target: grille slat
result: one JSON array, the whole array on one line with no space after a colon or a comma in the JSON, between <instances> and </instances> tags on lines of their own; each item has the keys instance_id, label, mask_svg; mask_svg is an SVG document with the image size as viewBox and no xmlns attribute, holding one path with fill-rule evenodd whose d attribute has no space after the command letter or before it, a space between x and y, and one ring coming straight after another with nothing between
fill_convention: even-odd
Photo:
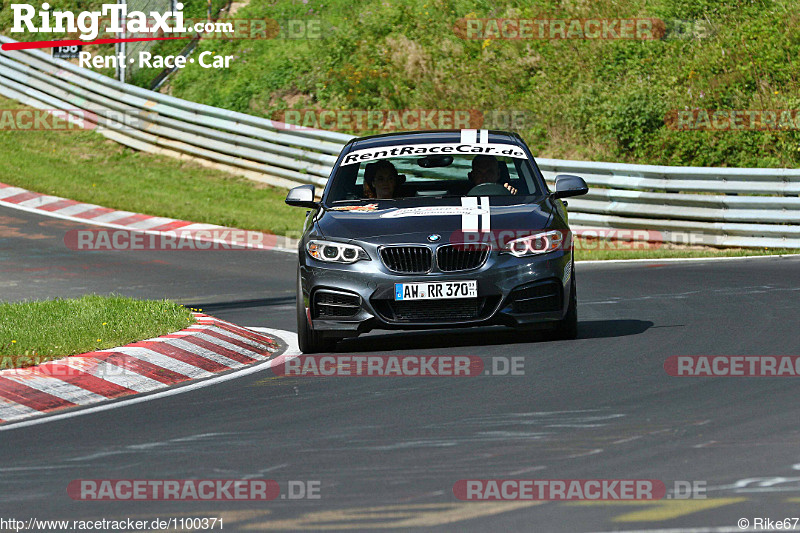
<instances>
[{"instance_id":1,"label":"grille slat","mask_svg":"<svg viewBox=\"0 0 800 533\"><path fill-rule=\"evenodd\" d=\"M390 270L400 273L423 273L427 272L431 269L432 261L432 254L430 248L423 246L391 246L380 249L380 256L385 266Z\"/></svg>"},{"instance_id":2,"label":"grille slat","mask_svg":"<svg viewBox=\"0 0 800 533\"><path fill-rule=\"evenodd\" d=\"M445 272L449 272L475 269L481 267L487 259L490 251L490 245L485 244L472 244L466 245L460 244L440 246L437 251L437 262L439 269Z\"/></svg>"}]
</instances>

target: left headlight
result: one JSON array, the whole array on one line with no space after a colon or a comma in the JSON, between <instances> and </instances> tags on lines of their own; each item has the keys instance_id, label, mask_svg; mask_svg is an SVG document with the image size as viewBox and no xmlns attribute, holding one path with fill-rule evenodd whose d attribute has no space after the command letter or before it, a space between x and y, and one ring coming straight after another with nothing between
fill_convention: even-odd
<instances>
[{"instance_id":1,"label":"left headlight","mask_svg":"<svg viewBox=\"0 0 800 533\"><path fill-rule=\"evenodd\" d=\"M370 260L369 256L364 249L356 245L328 241L312 240L307 243L306 250L311 257L320 261L349 264L354 263L360 260Z\"/></svg>"},{"instance_id":2,"label":"left headlight","mask_svg":"<svg viewBox=\"0 0 800 533\"><path fill-rule=\"evenodd\" d=\"M554 230L527 236L510 241L506 245L504 251L518 257L543 254L562 249L568 249L571 245L571 235L569 231Z\"/></svg>"}]
</instances>

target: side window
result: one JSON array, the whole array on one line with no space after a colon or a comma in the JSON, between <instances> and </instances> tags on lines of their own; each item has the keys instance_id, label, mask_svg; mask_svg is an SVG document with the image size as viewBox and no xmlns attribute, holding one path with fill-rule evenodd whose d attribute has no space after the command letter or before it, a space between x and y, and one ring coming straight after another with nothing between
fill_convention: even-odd
<instances>
[{"instance_id":1,"label":"side window","mask_svg":"<svg viewBox=\"0 0 800 533\"><path fill-rule=\"evenodd\" d=\"M520 186L517 188L529 195L538 195L542 193L537 186L537 179L533 174L530 166L526 160L515 160L514 165L515 176Z\"/></svg>"},{"instance_id":2,"label":"side window","mask_svg":"<svg viewBox=\"0 0 800 533\"><path fill-rule=\"evenodd\" d=\"M359 174L363 174L363 169L359 169L360 165L355 165L340 166L333 181L332 187L329 193L329 197L330 201L337 201L351 199L359 199L361 196L362 188L361 184L356 184L356 179Z\"/></svg>"}]
</instances>

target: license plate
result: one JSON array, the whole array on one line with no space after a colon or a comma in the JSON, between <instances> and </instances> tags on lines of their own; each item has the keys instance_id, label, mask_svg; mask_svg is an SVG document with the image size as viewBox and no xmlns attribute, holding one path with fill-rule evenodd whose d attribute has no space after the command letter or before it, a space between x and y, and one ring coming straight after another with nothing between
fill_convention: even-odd
<instances>
[{"instance_id":1,"label":"license plate","mask_svg":"<svg viewBox=\"0 0 800 533\"><path fill-rule=\"evenodd\" d=\"M418 300L432 300L466 298L477 298L477 281L473 280L467 281L456 281L413 283L395 283L395 301Z\"/></svg>"}]
</instances>

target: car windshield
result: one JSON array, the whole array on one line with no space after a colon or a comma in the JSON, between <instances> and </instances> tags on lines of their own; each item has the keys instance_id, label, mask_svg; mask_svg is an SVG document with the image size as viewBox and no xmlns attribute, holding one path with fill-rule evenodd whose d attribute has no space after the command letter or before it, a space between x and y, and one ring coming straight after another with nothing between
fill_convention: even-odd
<instances>
[{"instance_id":1,"label":"car windshield","mask_svg":"<svg viewBox=\"0 0 800 533\"><path fill-rule=\"evenodd\" d=\"M416 197L479 196L538 196L544 193L544 185L536 175L528 160L518 151L515 157L501 155L471 154L430 154L422 156L408 156L381 158L376 160L349 162L347 157L334 175L326 200L330 204L338 202L379 199L390 200Z\"/></svg>"}]
</instances>

